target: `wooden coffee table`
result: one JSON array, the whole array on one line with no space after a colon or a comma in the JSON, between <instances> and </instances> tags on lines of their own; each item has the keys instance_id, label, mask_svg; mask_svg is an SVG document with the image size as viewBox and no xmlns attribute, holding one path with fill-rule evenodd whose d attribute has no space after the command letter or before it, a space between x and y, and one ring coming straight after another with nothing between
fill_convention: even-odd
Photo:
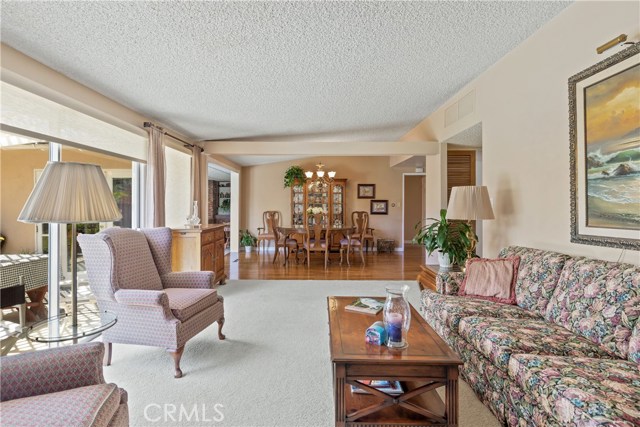
<instances>
[{"instance_id":1,"label":"wooden coffee table","mask_svg":"<svg viewBox=\"0 0 640 427\"><path fill-rule=\"evenodd\" d=\"M366 344L364 339L365 331L374 321L382 320L382 312L376 316L346 311L345 307L358 297L328 297L331 355L333 366L335 409L335 423L336 427L355 426L458 426L458 367L463 362L424 320L415 309L411 306L411 324L408 335L408 348L395 350L386 347ZM400 381L405 392L398 396L391 396L356 382L364 379ZM351 392L351 384L365 389L372 394L356 394ZM445 386L445 402L440 397L435 390ZM383 301L384 297L372 297Z\"/></svg>"}]
</instances>

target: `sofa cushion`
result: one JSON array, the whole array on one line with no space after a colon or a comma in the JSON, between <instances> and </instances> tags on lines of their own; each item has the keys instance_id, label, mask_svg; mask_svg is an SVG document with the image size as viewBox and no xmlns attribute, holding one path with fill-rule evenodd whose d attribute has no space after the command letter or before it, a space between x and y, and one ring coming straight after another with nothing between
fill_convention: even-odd
<instances>
[{"instance_id":1,"label":"sofa cushion","mask_svg":"<svg viewBox=\"0 0 640 427\"><path fill-rule=\"evenodd\" d=\"M627 358L629 342L633 328L640 314L640 266L582 258L572 258L567 260L557 287L549 303L545 317L549 321L562 326L584 337L601 346L612 355L621 358Z\"/></svg>"},{"instance_id":2,"label":"sofa cushion","mask_svg":"<svg viewBox=\"0 0 640 427\"><path fill-rule=\"evenodd\" d=\"M164 290L169 300L169 306L174 316L179 320L183 322L187 320L196 314L205 309L214 305L218 300L217 290L207 289L181 288L168 288Z\"/></svg>"},{"instance_id":3,"label":"sofa cushion","mask_svg":"<svg viewBox=\"0 0 640 427\"><path fill-rule=\"evenodd\" d=\"M517 305L527 310L533 311L540 315L544 316L547 305L556 287L565 262L570 256L554 252L517 246L511 246L501 250L499 257L520 257L516 287L516 301Z\"/></svg>"},{"instance_id":4,"label":"sofa cushion","mask_svg":"<svg viewBox=\"0 0 640 427\"><path fill-rule=\"evenodd\" d=\"M121 401L120 389L114 384L98 384L47 394L5 401L0 404L0 416L3 425L12 426L36 426L40 425L65 427L72 426L76 427L87 426L97 427L102 426L108 426L110 421L118 409Z\"/></svg>"},{"instance_id":5,"label":"sofa cushion","mask_svg":"<svg viewBox=\"0 0 640 427\"><path fill-rule=\"evenodd\" d=\"M549 323L544 320L520 319L511 319L507 321L498 318L478 317L466 317L460 322L459 329L460 335L496 366L506 372L508 368L509 360L512 354L525 353L551 355L597 357L608 357L607 353L598 346L558 325Z\"/></svg>"},{"instance_id":6,"label":"sofa cushion","mask_svg":"<svg viewBox=\"0 0 640 427\"><path fill-rule=\"evenodd\" d=\"M516 354L512 357L509 366L509 374L514 380L517 386L533 398L538 406L546 411L549 417L557 419L563 425L632 427L640 425L640 373L635 363L622 360L560 357Z\"/></svg>"},{"instance_id":7,"label":"sofa cushion","mask_svg":"<svg viewBox=\"0 0 640 427\"><path fill-rule=\"evenodd\" d=\"M429 290L422 291L422 305L425 310L425 316L434 316L456 333L458 333L459 324L461 319L470 316L493 316L501 318L516 318L539 319L541 317L532 312L523 309L517 306L495 303L490 301L467 297L463 297L447 295L442 295Z\"/></svg>"},{"instance_id":8,"label":"sofa cushion","mask_svg":"<svg viewBox=\"0 0 640 427\"><path fill-rule=\"evenodd\" d=\"M637 321L632 333L632 336L630 340L629 345L628 360L635 362L640 365L640 321Z\"/></svg>"},{"instance_id":9,"label":"sofa cushion","mask_svg":"<svg viewBox=\"0 0 640 427\"><path fill-rule=\"evenodd\" d=\"M141 232L130 229L113 227L105 230L100 233L113 248L113 257L119 261L116 264L116 278L118 289L163 290L161 280L148 243L146 237Z\"/></svg>"},{"instance_id":10,"label":"sofa cushion","mask_svg":"<svg viewBox=\"0 0 640 427\"><path fill-rule=\"evenodd\" d=\"M546 411L538 406L533 396L523 390L512 382L509 388L505 391L507 402L507 425L521 427L537 427L541 426L548 427L566 427L553 418L549 417Z\"/></svg>"}]
</instances>

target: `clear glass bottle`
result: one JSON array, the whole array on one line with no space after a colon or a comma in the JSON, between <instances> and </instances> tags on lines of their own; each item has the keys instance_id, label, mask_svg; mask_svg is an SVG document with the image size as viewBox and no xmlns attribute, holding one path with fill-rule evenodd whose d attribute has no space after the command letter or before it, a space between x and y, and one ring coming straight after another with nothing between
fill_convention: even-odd
<instances>
[{"instance_id":1,"label":"clear glass bottle","mask_svg":"<svg viewBox=\"0 0 640 427\"><path fill-rule=\"evenodd\" d=\"M383 310L383 317L385 328L387 332L387 346L391 348L403 348L407 346L407 335L410 325L411 315L410 306L406 298L406 293L410 286L404 285L400 286L394 285L386 287L387 295Z\"/></svg>"},{"instance_id":2,"label":"clear glass bottle","mask_svg":"<svg viewBox=\"0 0 640 427\"><path fill-rule=\"evenodd\" d=\"M198 201L193 201L193 210L191 215L187 217L187 221L189 225L194 226L198 226L196 225L200 224L200 219L198 215Z\"/></svg>"}]
</instances>

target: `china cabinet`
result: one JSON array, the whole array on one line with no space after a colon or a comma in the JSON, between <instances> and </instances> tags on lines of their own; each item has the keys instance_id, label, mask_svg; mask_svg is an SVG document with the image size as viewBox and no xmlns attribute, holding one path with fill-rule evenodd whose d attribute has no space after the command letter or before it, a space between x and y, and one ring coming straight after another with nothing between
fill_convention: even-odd
<instances>
[{"instance_id":1,"label":"china cabinet","mask_svg":"<svg viewBox=\"0 0 640 427\"><path fill-rule=\"evenodd\" d=\"M336 179L325 187L319 188L305 184L296 184L291 187L291 225L303 227L307 221L312 221L312 215L307 214L307 208L321 208L327 213L332 226L337 227L345 226L347 222L345 214L346 210L346 179Z\"/></svg>"}]
</instances>

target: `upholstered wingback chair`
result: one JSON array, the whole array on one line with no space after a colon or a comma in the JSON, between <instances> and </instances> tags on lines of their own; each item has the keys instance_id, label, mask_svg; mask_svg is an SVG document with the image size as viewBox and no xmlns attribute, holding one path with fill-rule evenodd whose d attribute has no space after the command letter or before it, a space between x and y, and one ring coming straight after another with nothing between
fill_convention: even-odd
<instances>
[{"instance_id":1,"label":"upholstered wingback chair","mask_svg":"<svg viewBox=\"0 0 640 427\"><path fill-rule=\"evenodd\" d=\"M176 379L181 377L180 360L187 341L213 323L218 321L218 335L221 340L225 338L221 331L224 321L223 299L213 287L215 276L214 272L171 272L171 229L160 228L136 230L121 228L110 228L93 235L79 235L78 240L84 256L90 286L101 311L109 311L117 314L117 324L103 332L103 340L106 346L105 365L109 365L111 361L112 343L132 344L165 347L174 358Z\"/></svg>"},{"instance_id":2,"label":"upholstered wingback chair","mask_svg":"<svg viewBox=\"0 0 640 427\"><path fill-rule=\"evenodd\" d=\"M1 361L0 378L0 417L3 426L35 426L64 427L68 426L87 427L129 427L128 399L126 391L114 384L105 382L101 364L104 353L104 345L96 342L30 352L11 356L3 356Z\"/></svg>"}]
</instances>

